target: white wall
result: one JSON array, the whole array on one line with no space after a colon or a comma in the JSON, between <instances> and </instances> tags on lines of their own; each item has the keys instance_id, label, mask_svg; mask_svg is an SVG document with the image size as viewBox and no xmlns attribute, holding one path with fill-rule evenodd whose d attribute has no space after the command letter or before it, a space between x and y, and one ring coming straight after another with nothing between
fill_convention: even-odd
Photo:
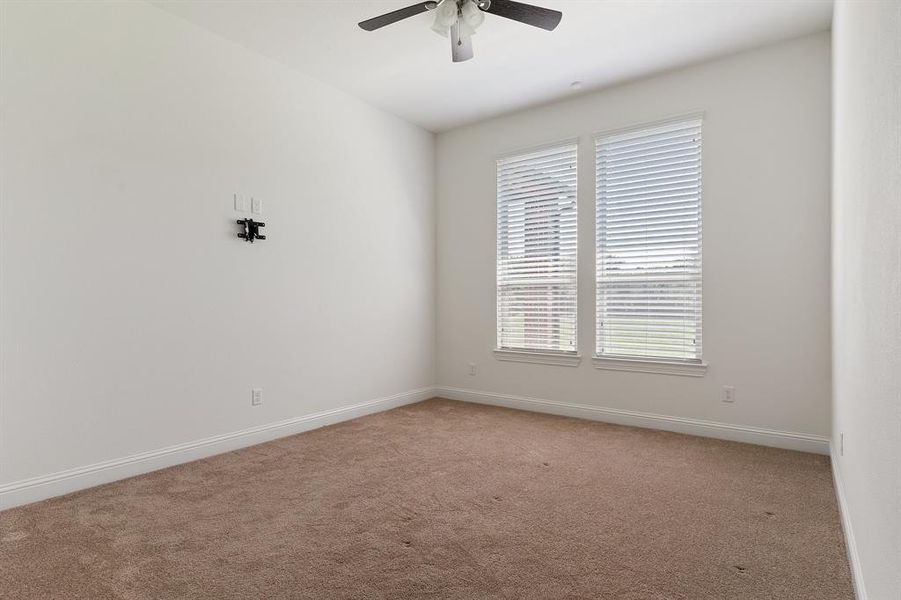
<instances>
[{"instance_id":1,"label":"white wall","mask_svg":"<svg viewBox=\"0 0 901 600\"><path fill-rule=\"evenodd\" d=\"M833 29L834 42L833 291L833 457L843 498L846 532L853 542L851 550L859 586L870 599L901 599L901 381L901 2L836 2ZM843 456L840 441L844 437Z\"/></svg>"},{"instance_id":2,"label":"white wall","mask_svg":"<svg viewBox=\"0 0 901 600\"><path fill-rule=\"evenodd\" d=\"M826 32L455 130L438 136L438 373L439 385L563 402L825 436L830 426L829 276L830 40ZM710 369L704 378L696 378L595 370L590 360L594 346L594 200L593 133L700 110L705 111L703 205L704 353ZM492 356L495 341L495 158L499 153L580 135L579 214L579 337L583 359L579 368L500 362ZM736 402L730 406L720 402L722 385L735 385ZM468 362L477 362L477 376L468 375Z\"/></svg>"},{"instance_id":3,"label":"white wall","mask_svg":"<svg viewBox=\"0 0 901 600\"><path fill-rule=\"evenodd\" d=\"M142 2L2 2L2 15L2 185L0 221L0 328L0 488L5 484L416 389L434 384L434 136ZM263 199L267 241L252 246L237 239L232 194L236 191ZM263 387L264 405L250 407L251 387Z\"/></svg>"}]
</instances>

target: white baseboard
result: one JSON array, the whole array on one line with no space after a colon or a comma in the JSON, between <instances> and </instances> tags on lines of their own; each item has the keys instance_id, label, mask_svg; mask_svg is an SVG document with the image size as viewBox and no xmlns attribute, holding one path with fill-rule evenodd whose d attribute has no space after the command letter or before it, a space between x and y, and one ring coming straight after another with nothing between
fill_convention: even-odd
<instances>
[{"instance_id":1,"label":"white baseboard","mask_svg":"<svg viewBox=\"0 0 901 600\"><path fill-rule=\"evenodd\" d=\"M253 445L366 415L417 402L437 396L457 400L587 419L625 425L652 428L689 434L829 455L829 441L824 437L638 412L457 388L439 386L422 388L399 394L168 447L19 481L0 486L0 510L30 503ZM849 553L854 544L848 524L845 535L849 540ZM844 496L839 492L840 504Z\"/></svg>"},{"instance_id":2,"label":"white baseboard","mask_svg":"<svg viewBox=\"0 0 901 600\"><path fill-rule=\"evenodd\" d=\"M49 498L215 455L374 413L432 398L436 395L434 387L426 387L399 394L294 418L155 450L19 481L0 486L0 510Z\"/></svg>"},{"instance_id":3,"label":"white baseboard","mask_svg":"<svg viewBox=\"0 0 901 600\"><path fill-rule=\"evenodd\" d=\"M829 454L829 440L825 437L807 434L774 430L633 411L561 402L550 400L442 386L434 388L436 396L457 400L586 419L624 425L649 428L707 437L827 455Z\"/></svg>"},{"instance_id":4,"label":"white baseboard","mask_svg":"<svg viewBox=\"0 0 901 600\"><path fill-rule=\"evenodd\" d=\"M835 452L834 445L830 444L830 450L831 464L838 505L842 526L855 596L857 600L867 600L867 596L862 573L859 556L847 505L843 481Z\"/></svg>"}]
</instances>

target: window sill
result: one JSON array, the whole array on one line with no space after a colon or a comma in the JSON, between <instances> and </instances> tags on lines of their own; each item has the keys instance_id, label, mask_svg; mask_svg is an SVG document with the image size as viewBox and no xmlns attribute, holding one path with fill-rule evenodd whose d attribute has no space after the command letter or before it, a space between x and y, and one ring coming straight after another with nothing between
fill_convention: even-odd
<instances>
[{"instance_id":1,"label":"window sill","mask_svg":"<svg viewBox=\"0 0 901 600\"><path fill-rule=\"evenodd\" d=\"M683 376L704 377L707 371L707 363L696 363L677 361L604 357L594 356L592 360L596 369L650 373Z\"/></svg>"},{"instance_id":2,"label":"window sill","mask_svg":"<svg viewBox=\"0 0 901 600\"><path fill-rule=\"evenodd\" d=\"M579 366L581 359L581 355L576 353L560 353L533 351L524 351L501 349L494 349L495 359L504 361L528 363L575 367Z\"/></svg>"}]
</instances>

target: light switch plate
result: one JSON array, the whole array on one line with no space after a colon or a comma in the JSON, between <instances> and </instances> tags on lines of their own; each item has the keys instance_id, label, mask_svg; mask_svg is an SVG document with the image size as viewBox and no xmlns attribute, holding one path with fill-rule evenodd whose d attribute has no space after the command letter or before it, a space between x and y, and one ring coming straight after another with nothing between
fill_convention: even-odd
<instances>
[{"instance_id":1,"label":"light switch plate","mask_svg":"<svg viewBox=\"0 0 901 600\"><path fill-rule=\"evenodd\" d=\"M235 211L240 212L248 212L248 202L246 197L236 193L234 196L234 207Z\"/></svg>"},{"instance_id":2,"label":"light switch plate","mask_svg":"<svg viewBox=\"0 0 901 600\"><path fill-rule=\"evenodd\" d=\"M735 390L734 386L730 386L726 385L728 386L723 386L722 402L727 403L735 403Z\"/></svg>"}]
</instances>

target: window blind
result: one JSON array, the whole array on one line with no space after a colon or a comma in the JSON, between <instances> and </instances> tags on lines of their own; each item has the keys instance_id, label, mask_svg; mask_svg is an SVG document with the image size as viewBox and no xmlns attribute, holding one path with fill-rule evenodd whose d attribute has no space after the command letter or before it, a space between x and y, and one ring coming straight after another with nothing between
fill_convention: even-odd
<instances>
[{"instance_id":1,"label":"window blind","mask_svg":"<svg viewBox=\"0 0 901 600\"><path fill-rule=\"evenodd\" d=\"M702 304L701 244L701 169L702 123L700 117L596 137L596 352L599 357L643 358L701 362Z\"/></svg>"},{"instance_id":2,"label":"window blind","mask_svg":"<svg viewBox=\"0 0 901 600\"><path fill-rule=\"evenodd\" d=\"M573 142L500 159L497 163L497 345L499 349L569 353L576 353L577 286L577 143Z\"/></svg>"}]
</instances>

